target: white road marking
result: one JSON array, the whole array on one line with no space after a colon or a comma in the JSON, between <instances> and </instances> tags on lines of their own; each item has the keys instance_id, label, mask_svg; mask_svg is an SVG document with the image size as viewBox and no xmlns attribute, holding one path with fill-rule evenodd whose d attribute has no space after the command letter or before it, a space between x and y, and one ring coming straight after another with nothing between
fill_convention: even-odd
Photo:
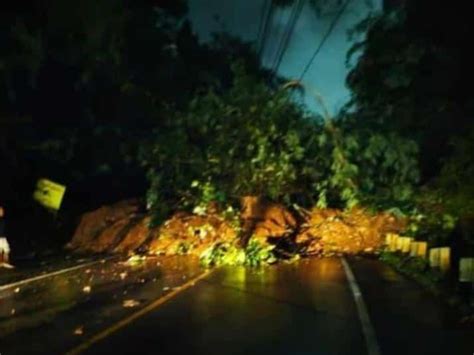
<instances>
[{"instance_id":1,"label":"white road marking","mask_svg":"<svg viewBox=\"0 0 474 355\"><path fill-rule=\"evenodd\" d=\"M49 273L22 280L13 283L2 285L0 287L0 292L8 289L20 286L47 278L65 273L76 270L103 262L103 261L108 259L103 259L95 261L86 263L72 267L59 270Z\"/></svg>"},{"instance_id":2,"label":"white road marking","mask_svg":"<svg viewBox=\"0 0 474 355\"><path fill-rule=\"evenodd\" d=\"M367 308L360 289L355 278L353 273L349 265L344 257L341 257L341 261L345 271L351 290L353 294L362 328L366 343L368 355L379 355L381 354L379 345L378 344L374 328L370 319Z\"/></svg>"}]
</instances>

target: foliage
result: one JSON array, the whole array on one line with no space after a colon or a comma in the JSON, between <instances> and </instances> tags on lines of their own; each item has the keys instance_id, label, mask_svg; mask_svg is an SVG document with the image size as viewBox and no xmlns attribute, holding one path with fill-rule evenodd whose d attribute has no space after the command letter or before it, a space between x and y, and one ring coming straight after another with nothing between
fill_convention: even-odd
<instances>
[{"instance_id":1,"label":"foliage","mask_svg":"<svg viewBox=\"0 0 474 355\"><path fill-rule=\"evenodd\" d=\"M456 213L457 215L474 214L474 185L469 182L474 181L474 127L472 127L470 132L463 137L462 136L451 140L452 154L444 160L440 174L434 183L435 188L437 188L439 196L444 199L447 210L451 213Z\"/></svg>"},{"instance_id":2,"label":"foliage","mask_svg":"<svg viewBox=\"0 0 474 355\"><path fill-rule=\"evenodd\" d=\"M422 180L426 181L438 174L443 160L450 153L449 142L453 135L464 135L472 124L473 98L461 89L470 85L467 73L471 72L472 54L466 42L459 39L467 35L469 19L461 8L468 5L457 2L456 11L449 9L439 3L432 5L423 0L405 1L392 11L386 11L376 15L372 14L355 28L352 34L368 31L348 54L349 58L355 53L361 54L347 78L347 83L352 92L352 99L347 110L361 122L377 131L391 131L416 141L421 150L420 159L422 170ZM459 38L454 45L451 38ZM460 19L459 14L466 17Z\"/></svg>"},{"instance_id":3,"label":"foliage","mask_svg":"<svg viewBox=\"0 0 474 355\"><path fill-rule=\"evenodd\" d=\"M372 14L356 26L349 34L353 36L367 31L367 35L354 45L348 54L348 63L355 53L361 53L346 80L352 92L352 99L345 113L355 123L353 127L362 127L387 137L395 135L414 141L418 147L421 172L420 177L423 186L414 193L393 181L398 196L411 196L398 206L409 218L408 234L435 244L446 243L459 219L474 212L474 189L470 183L474 178L473 151L473 98L460 89L470 85L469 74L472 70L472 52L464 41L456 39L454 44L452 38L462 38L469 30L467 10L461 2L456 3L456 11L447 8L441 4L429 4L421 0L406 1L380 14ZM409 180L416 181L411 162L399 159L398 171ZM415 152L413 143L403 144L399 143L392 144L395 155L400 149ZM390 153L389 162L395 156ZM387 170L387 176L395 176Z\"/></svg>"},{"instance_id":4,"label":"foliage","mask_svg":"<svg viewBox=\"0 0 474 355\"><path fill-rule=\"evenodd\" d=\"M234 85L226 92L219 95L212 90L202 95L197 94L186 109L180 111L170 110L166 120L154 132L154 139L142 147L141 158L143 165L147 168L151 186L148 193L148 204L158 222L167 216L169 212L178 208L195 208L203 213L210 202L215 201L223 205L232 204L242 196L257 195L288 203L299 202L310 206L316 203L321 207L330 206L351 208L360 203L369 204L378 208L404 203L411 197L413 184L417 182L418 177L416 144L393 133L375 132L350 120L325 120L306 114L292 102L289 93L285 88L273 90L247 72L237 63L234 67Z\"/></svg>"},{"instance_id":5,"label":"foliage","mask_svg":"<svg viewBox=\"0 0 474 355\"><path fill-rule=\"evenodd\" d=\"M273 253L274 245L267 245L265 246L259 243L258 241L251 239L248 245L245 250L246 259L245 261L247 265L252 266L257 266L263 263L269 263L267 264L275 263L276 259Z\"/></svg>"},{"instance_id":6,"label":"foliage","mask_svg":"<svg viewBox=\"0 0 474 355\"><path fill-rule=\"evenodd\" d=\"M214 202L223 203L225 200L225 196L223 193L216 191L216 188L209 182L201 183L196 180L191 183L191 187L197 189L196 197L196 201L187 201L194 207L193 211L195 214L202 215L206 213L208 208L210 204Z\"/></svg>"},{"instance_id":7,"label":"foliage","mask_svg":"<svg viewBox=\"0 0 474 355\"><path fill-rule=\"evenodd\" d=\"M190 103L186 111L170 111L165 124L154 131L155 139L142 149L142 162L147 168L152 185L148 195L149 204L152 209L166 201L172 202L168 207L185 206L191 201L196 205L197 201L208 202L212 199L233 201L244 195L256 195L265 196L275 199L288 199L292 191L299 189L298 180L308 176L309 171L300 175L306 146L310 143L311 133L316 132L317 124L306 117L283 90L273 91L250 75L246 74L241 66L237 65L233 68L236 72L234 84L227 93L218 95L212 90L203 95L197 95Z\"/></svg>"},{"instance_id":8,"label":"foliage","mask_svg":"<svg viewBox=\"0 0 474 355\"><path fill-rule=\"evenodd\" d=\"M238 264L243 264L245 261L245 251L229 244L225 243L218 243L206 249L201 255L200 258L202 264L206 266L212 266L225 264L229 264L233 265Z\"/></svg>"},{"instance_id":9,"label":"foliage","mask_svg":"<svg viewBox=\"0 0 474 355\"><path fill-rule=\"evenodd\" d=\"M225 265L246 265L254 267L264 264L269 264L274 263L276 259L272 251L275 246L268 245L264 246L255 240L251 240L246 248L242 249L228 243L217 243L212 246L203 252L200 257L202 264L206 266Z\"/></svg>"},{"instance_id":10,"label":"foliage","mask_svg":"<svg viewBox=\"0 0 474 355\"><path fill-rule=\"evenodd\" d=\"M474 152L473 130L468 135L452 140L452 153L444 159L440 174L428 184L419 190L414 201L416 207L412 213L409 232L413 235L436 244L442 244L447 242L459 220L465 216L474 215L474 188L469 182L474 180L474 162L472 152ZM474 242L472 234L470 242Z\"/></svg>"},{"instance_id":11,"label":"foliage","mask_svg":"<svg viewBox=\"0 0 474 355\"><path fill-rule=\"evenodd\" d=\"M386 208L405 204L412 196L414 186L418 180L417 146L413 141L405 139L394 133L377 132L363 127L359 122L340 122L338 128L333 122L328 121L325 131L319 137L320 146L332 156L330 168L331 175L328 179L317 184L319 194L318 207L327 207L327 195L343 201L345 206L349 208L361 203L378 208Z\"/></svg>"}]
</instances>

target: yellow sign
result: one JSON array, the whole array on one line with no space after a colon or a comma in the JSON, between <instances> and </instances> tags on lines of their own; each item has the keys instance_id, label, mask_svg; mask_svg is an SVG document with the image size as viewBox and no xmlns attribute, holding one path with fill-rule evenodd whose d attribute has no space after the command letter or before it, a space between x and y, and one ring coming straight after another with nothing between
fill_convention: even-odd
<instances>
[{"instance_id":1,"label":"yellow sign","mask_svg":"<svg viewBox=\"0 0 474 355\"><path fill-rule=\"evenodd\" d=\"M36 189L33 195L33 198L45 207L56 210L59 210L64 194L66 190L66 187L62 185L47 179L39 179L37 183Z\"/></svg>"}]
</instances>

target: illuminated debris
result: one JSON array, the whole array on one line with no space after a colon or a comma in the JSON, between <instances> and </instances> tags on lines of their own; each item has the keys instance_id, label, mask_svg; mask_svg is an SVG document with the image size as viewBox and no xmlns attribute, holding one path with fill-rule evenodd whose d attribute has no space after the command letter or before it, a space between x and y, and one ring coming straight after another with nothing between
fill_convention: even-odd
<instances>
[{"instance_id":1,"label":"illuminated debris","mask_svg":"<svg viewBox=\"0 0 474 355\"><path fill-rule=\"evenodd\" d=\"M121 219L105 229L99 235L90 245L87 249L97 253L109 251L119 242L123 235L124 231L130 223L130 219Z\"/></svg>"},{"instance_id":2,"label":"illuminated debris","mask_svg":"<svg viewBox=\"0 0 474 355\"><path fill-rule=\"evenodd\" d=\"M354 209L350 211L345 211L330 209L314 209L307 214L305 227L300 235L296 239L306 241L306 238L319 238L325 253L360 253L369 251L373 252L380 249L383 245L385 241L385 237L387 233L400 233L405 227L405 222L388 213L372 214L362 209Z\"/></svg>"},{"instance_id":3,"label":"illuminated debris","mask_svg":"<svg viewBox=\"0 0 474 355\"><path fill-rule=\"evenodd\" d=\"M315 236L310 233L312 232L304 232L297 235L295 241L298 247L298 253L309 256L314 255L318 255L322 254L323 250L323 243L321 242L321 238Z\"/></svg>"},{"instance_id":4,"label":"illuminated debris","mask_svg":"<svg viewBox=\"0 0 474 355\"><path fill-rule=\"evenodd\" d=\"M83 288L83 292L86 293L90 293L91 291L91 286L86 286Z\"/></svg>"},{"instance_id":5,"label":"illuminated debris","mask_svg":"<svg viewBox=\"0 0 474 355\"><path fill-rule=\"evenodd\" d=\"M139 202L136 200L126 200L110 206L104 206L96 210L83 215L79 224L70 243L65 246L69 249L76 250L83 248L86 251L90 251L89 248L96 238L108 227L120 220L127 219L137 214L140 208Z\"/></svg>"},{"instance_id":6,"label":"illuminated debris","mask_svg":"<svg viewBox=\"0 0 474 355\"><path fill-rule=\"evenodd\" d=\"M73 333L75 335L79 335L77 336L83 335L84 331L84 327L82 326L80 326L76 328Z\"/></svg>"},{"instance_id":7,"label":"illuminated debris","mask_svg":"<svg viewBox=\"0 0 474 355\"><path fill-rule=\"evenodd\" d=\"M133 253L138 251L156 255L192 255L200 258L210 265L222 263L243 264L258 264L265 259L269 262L273 262L275 258L293 259L295 255L310 256L339 253L375 253L383 246L386 235L400 233L405 227L405 222L388 213L372 214L362 209L346 211L331 209L315 209L308 211L298 207L291 211L280 204L273 203L254 196L246 196L241 199L242 208L240 212L232 210L230 215L226 214L227 210L220 212L215 208L207 210L207 214L198 214L178 212L160 226L153 229L148 227L150 217L137 218L134 214L120 213L121 218L114 220L99 232L90 226L75 234L86 236L84 230L96 231L96 236L80 238L75 236L71 244L79 245L76 250L80 251L116 253L121 252ZM125 262L126 265L137 265L145 260L143 256L134 255ZM130 211L129 207L123 207L125 211ZM252 242L252 248L246 249Z\"/></svg>"},{"instance_id":8,"label":"illuminated debris","mask_svg":"<svg viewBox=\"0 0 474 355\"><path fill-rule=\"evenodd\" d=\"M118 245L113 248L113 252L129 252L133 251L137 249L146 241L149 236L151 232L149 228L151 217L145 217L132 227Z\"/></svg>"},{"instance_id":9,"label":"illuminated debris","mask_svg":"<svg viewBox=\"0 0 474 355\"><path fill-rule=\"evenodd\" d=\"M128 299L123 301L123 307L127 308L131 308L136 307L140 304L140 302L132 299Z\"/></svg>"},{"instance_id":10,"label":"illuminated debris","mask_svg":"<svg viewBox=\"0 0 474 355\"><path fill-rule=\"evenodd\" d=\"M131 255L133 256L129 257L125 263L126 264L130 266L134 266L138 265L142 263L146 260L146 258L145 256L135 255Z\"/></svg>"},{"instance_id":11,"label":"illuminated debris","mask_svg":"<svg viewBox=\"0 0 474 355\"><path fill-rule=\"evenodd\" d=\"M234 241L237 237L237 232L231 224L219 215L212 215L202 216L184 213L177 213L160 228L156 233L149 246L149 252L155 254L171 255L188 254L199 256L205 250L218 241L226 242Z\"/></svg>"},{"instance_id":12,"label":"illuminated debris","mask_svg":"<svg viewBox=\"0 0 474 355\"><path fill-rule=\"evenodd\" d=\"M267 238L282 238L287 236L298 229L299 225L295 217L287 208L280 204L269 202L261 198L254 196L246 196L241 199L241 204L242 208L241 217L243 224L244 233L248 233L258 240L265 242Z\"/></svg>"}]
</instances>

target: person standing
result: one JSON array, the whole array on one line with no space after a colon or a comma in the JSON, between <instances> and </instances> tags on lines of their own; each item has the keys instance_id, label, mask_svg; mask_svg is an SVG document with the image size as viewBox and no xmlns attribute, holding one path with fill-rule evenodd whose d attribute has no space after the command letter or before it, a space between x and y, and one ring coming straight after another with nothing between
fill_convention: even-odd
<instances>
[{"instance_id":1,"label":"person standing","mask_svg":"<svg viewBox=\"0 0 474 355\"><path fill-rule=\"evenodd\" d=\"M4 210L2 206L0 206L0 267L12 268L13 266L9 264L9 260L10 248L9 244L5 235L5 227Z\"/></svg>"}]
</instances>

